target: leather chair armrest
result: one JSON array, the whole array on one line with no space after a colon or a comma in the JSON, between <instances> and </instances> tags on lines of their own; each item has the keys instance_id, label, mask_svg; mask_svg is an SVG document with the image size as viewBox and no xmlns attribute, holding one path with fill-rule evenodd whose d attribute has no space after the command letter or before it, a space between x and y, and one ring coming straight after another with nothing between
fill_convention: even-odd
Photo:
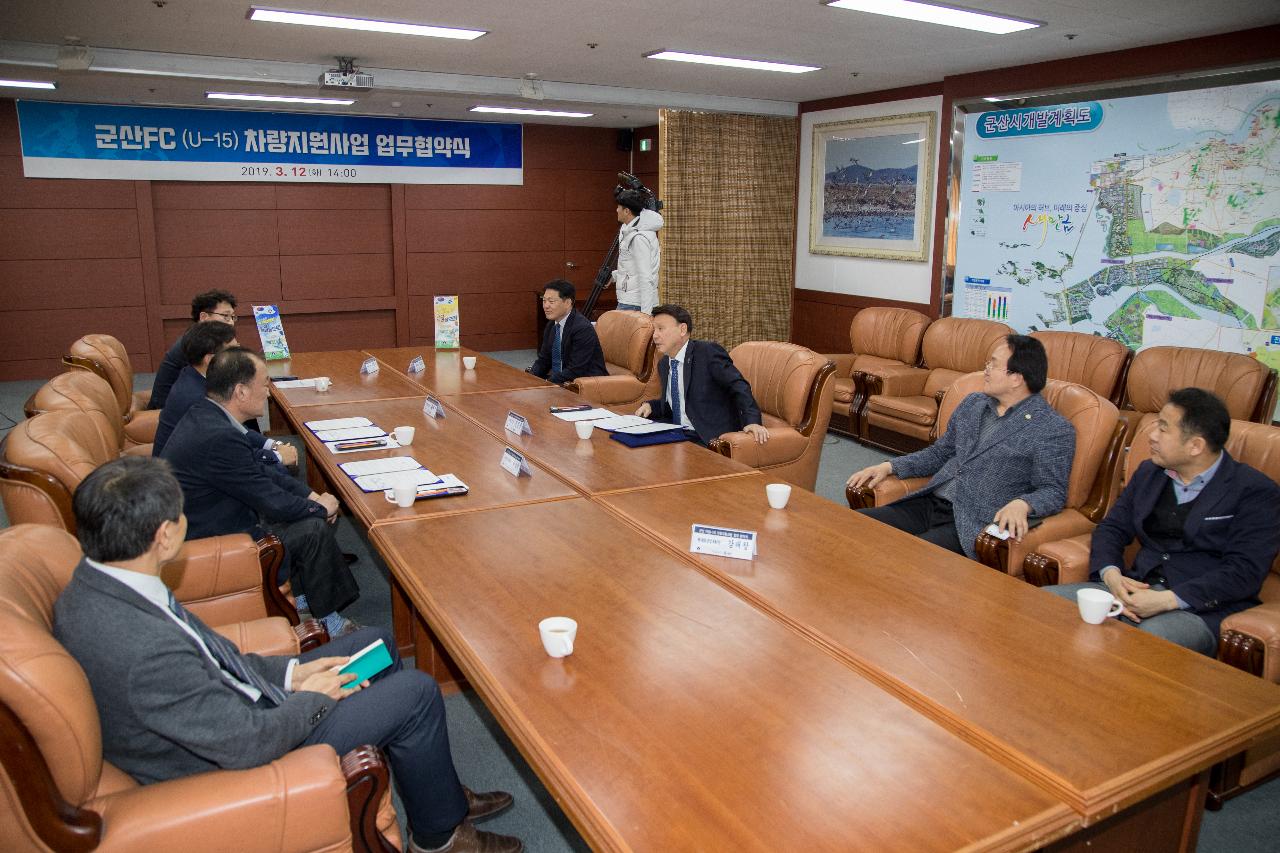
<instances>
[{"instance_id":1,"label":"leather chair armrest","mask_svg":"<svg viewBox=\"0 0 1280 853\"><path fill-rule=\"evenodd\" d=\"M846 487L846 498L851 508L856 509L887 505L926 485L930 478L922 477L900 479L892 474L872 489Z\"/></svg>"},{"instance_id":2,"label":"leather chair armrest","mask_svg":"<svg viewBox=\"0 0 1280 853\"><path fill-rule=\"evenodd\" d=\"M835 353L833 354L823 354L819 357L825 358L832 362L835 367L835 377L848 378L852 377L853 363L857 356L853 353Z\"/></svg>"},{"instance_id":3,"label":"leather chair armrest","mask_svg":"<svg viewBox=\"0 0 1280 853\"><path fill-rule=\"evenodd\" d=\"M294 656L300 653L300 637L283 617L268 617L265 618L212 626L220 634L232 642L243 653L254 653L267 656L272 655Z\"/></svg>"},{"instance_id":4,"label":"leather chair armrest","mask_svg":"<svg viewBox=\"0 0 1280 853\"><path fill-rule=\"evenodd\" d=\"M189 850L197 839L201 847L235 850L241 853L279 853L347 849L352 843L352 826L347 805L347 783L336 755L330 746L320 745L294 750L270 764L247 770L210 772L135 788L90 801L87 807L100 812L108 829L97 851Z\"/></svg>"},{"instance_id":5,"label":"leather chair armrest","mask_svg":"<svg viewBox=\"0 0 1280 853\"><path fill-rule=\"evenodd\" d=\"M1219 659L1229 664L1261 677L1273 683L1280 683L1280 602L1268 602L1259 606L1230 615L1223 620L1220 629Z\"/></svg>"},{"instance_id":6,"label":"leather chair armrest","mask_svg":"<svg viewBox=\"0 0 1280 853\"><path fill-rule=\"evenodd\" d=\"M881 368L871 373L881 378L880 389L877 393L887 396L918 396L923 394L931 370L903 365Z\"/></svg>"},{"instance_id":7,"label":"leather chair armrest","mask_svg":"<svg viewBox=\"0 0 1280 853\"><path fill-rule=\"evenodd\" d=\"M139 412L148 410L150 399L153 392L149 389L142 391L134 391L132 398L132 407L131 411Z\"/></svg>"},{"instance_id":8,"label":"leather chair armrest","mask_svg":"<svg viewBox=\"0 0 1280 853\"><path fill-rule=\"evenodd\" d=\"M1091 533L1039 544L1024 560L1024 570L1028 581L1037 586L1083 582L1088 580Z\"/></svg>"},{"instance_id":9,"label":"leather chair armrest","mask_svg":"<svg viewBox=\"0 0 1280 853\"><path fill-rule=\"evenodd\" d=\"M1087 539L1091 536L1095 524L1077 510L1069 508L1047 518L1040 524L1029 530L1020 543L1012 539L1003 540L982 531L975 542L975 549L979 562L1017 578L1025 578L1025 558L1042 544L1082 535Z\"/></svg>"},{"instance_id":10,"label":"leather chair armrest","mask_svg":"<svg viewBox=\"0 0 1280 853\"><path fill-rule=\"evenodd\" d=\"M140 410L132 413L127 419L124 426L126 441L133 444L150 444L154 442L160 410Z\"/></svg>"},{"instance_id":11,"label":"leather chair armrest","mask_svg":"<svg viewBox=\"0 0 1280 853\"><path fill-rule=\"evenodd\" d=\"M768 429L769 441L762 445L757 442L754 436L744 430L723 434L709 444L710 449L751 467L758 468L779 465L794 461L802 455L808 444L808 438L793 428L784 426Z\"/></svg>"},{"instance_id":12,"label":"leather chair armrest","mask_svg":"<svg viewBox=\"0 0 1280 853\"><path fill-rule=\"evenodd\" d=\"M265 618L268 614L262 594L263 576L257 543L246 534L231 534L187 541L177 559L166 565L163 576L178 601L210 625L222 625Z\"/></svg>"},{"instance_id":13,"label":"leather chair armrest","mask_svg":"<svg viewBox=\"0 0 1280 853\"><path fill-rule=\"evenodd\" d=\"M643 397L645 385L632 375L618 375L583 377L566 384L566 388L579 394L591 402L606 406L633 403Z\"/></svg>"}]
</instances>

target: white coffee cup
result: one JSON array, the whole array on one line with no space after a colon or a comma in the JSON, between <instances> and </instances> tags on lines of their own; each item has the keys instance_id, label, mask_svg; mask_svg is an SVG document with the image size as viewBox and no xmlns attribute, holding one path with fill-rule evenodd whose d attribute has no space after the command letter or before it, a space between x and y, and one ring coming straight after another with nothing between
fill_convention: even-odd
<instances>
[{"instance_id":1,"label":"white coffee cup","mask_svg":"<svg viewBox=\"0 0 1280 853\"><path fill-rule=\"evenodd\" d=\"M319 377L315 379L315 388L317 392L328 392L330 385L330 377Z\"/></svg>"},{"instance_id":2,"label":"white coffee cup","mask_svg":"<svg viewBox=\"0 0 1280 853\"><path fill-rule=\"evenodd\" d=\"M1109 592L1092 588L1085 588L1077 591L1077 601L1081 618L1089 624L1101 624L1108 618L1119 615L1123 609L1123 604Z\"/></svg>"},{"instance_id":3,"label":"white coffee cup","mask_svg":"<svg viewBox=\"0 0 1280 853\"><path fill-rule=\"evenodd\" d=\"M578 438L584 440L590 439L593 432L594 426L590 421L577 421L574 425Z\"/></svg>"},{"instance_id":4,"label":"white coffee cup","mask_svg":"<svg viewBox=\"0 0 1280 853\"><path fill-rule=\"evenodd\" d=\"M475 368L477 360L476 356L464 356L462 360L465 368L470 371Z\"/></svg>"},{"instance_id":5,"label":"white coffee cup","mask_svg":"<svg viewBox=\"0 0 1280 853\"><path fill-rule=\"evenodd\" d=\"M792 489L791 485L783 483L772 483L766 485L766 494L769 505L775 509L781 509L785 508L789 500Z\"/></svg>"},{"instance_id":6,"label":"white coffee cup","mask_svg":"<svg viewBox=\"0 0 1280 853\"><path fill-rule=\"evenodd\" d=\"M416 480L406 478L395 483L386 498L390 502L394 503L401 508L407 508L412 507L416 499L418 486Z\"/></svg>"},{"instance_id":7,"label":"white coffee cup","mask_svg":"<svg viewBox=\"0 0 1280 853\"><path fill-rule=\"evenodd\" d=\"M567 617L549 617L539 622L539 629L542 643L547 654L554 658L562 658L572 654L576 635L577 625L576 621Z\"/></svg>"},{"instance_id":8,"label":"white coffee cup","mask_svg":"<svg viewBox=\"0 0 1280 853\"><path fill-rule=\"evenodd\" d=\"M414 438L416 431L415 427L411 426L396 426L393 431L395 439L400 446L407 446L411 444Z\"/></svg>"}]
</instances>

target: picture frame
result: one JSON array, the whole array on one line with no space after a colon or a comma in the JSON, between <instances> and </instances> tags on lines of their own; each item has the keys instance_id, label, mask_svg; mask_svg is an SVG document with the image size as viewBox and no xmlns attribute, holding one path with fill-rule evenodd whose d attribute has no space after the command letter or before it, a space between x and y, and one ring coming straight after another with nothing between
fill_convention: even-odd
<instances>
[{"instance_id":1,"label":"picture frame","mask_svg":"<svg viewBox=\"0 0 1280 853\"><path fill-rule=\"evenodd\" d=\"M936 153L936 112L915 113L815 124L811 144L811 170L810 253L920 262L924 262L930 245Z\"/></svg>"}]
</instances>

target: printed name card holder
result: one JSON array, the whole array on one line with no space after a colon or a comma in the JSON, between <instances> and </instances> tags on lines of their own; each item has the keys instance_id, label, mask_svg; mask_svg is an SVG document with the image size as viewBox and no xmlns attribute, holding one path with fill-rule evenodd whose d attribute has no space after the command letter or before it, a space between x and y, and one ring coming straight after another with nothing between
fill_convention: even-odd
<instances>
[{"instance_id":1,"label":"printed name card holder","mask_svg":"<svg viewBox=\"0 0 1280 853\"><path fill-rule=\"evenodd\" d=\"M425 362L422 354L414 357L408 365L407 372L412 373L417 373L425 371Z\"/></svg>"},{"instance_id":2,"label":"printed name card holder","mask_svg":"<svg viewBox=\"0 0 1280 853\"><path fill-rule=\"evenodd\" d=\"M379 364L376 358L371 357L363 361L359 372L363 375L371 375L379 373Z\"/></svg>"},{"instance_id":3,"label":"printed name card holder","mask_svg":"<svg viewBox=\"0 0 1280 853\"><path fill-rule=\"evenodd\" d=\"M433 396L429 395L425 399L422 411L427 416L437 419L442 419L446 417L446 413L442 403Z\"/></svg>"},{"instance_id":4,"label":"printed name card holder","mask_svg":"<svg viewBox=\"0 0 1280 853\"><path fill-rule=\"evenodd\" d=\"M529 423L526 418L510 410L507 415L504 427L506 431L511 432L517 435L533 435L533 431Z\"/></svg>"},{"instance_id":5,"label":"printed name card holder","mask_svg":"<svg viewBox=\"0 0 1280 853\"><path fill-rule=\"evenodd\" d=\"M750 531L693 524L691 537L690 552L714 555L737 559L752 560L758 552L757 535L756 531Z\"/></svg>"},{"instance_id":6,"label":"printed name card holder","mask_svg":"<svg viewBox=\"0 0 1280 853\"><path fill-rule=\"evenodd\" d=\"M532 470L524 456L510 448L505 448L500 464L503 469L513 476L518 477L523 475L532 476Z\"/></svg>"}]
</instances>

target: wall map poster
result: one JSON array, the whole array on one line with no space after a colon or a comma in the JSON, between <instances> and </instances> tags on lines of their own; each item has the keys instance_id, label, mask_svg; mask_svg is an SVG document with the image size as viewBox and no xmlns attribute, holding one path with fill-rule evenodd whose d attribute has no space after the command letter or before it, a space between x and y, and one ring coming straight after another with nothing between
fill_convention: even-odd
<instances>
[{"instance_id":1,"label":"wall map poster","mask_svg":"<svg viewBox=\"0 0 1280 853\"><path fill-rule=\"evenodd\" d=\"M970 114L965 120L964 160L957 231L954 312L959 315L1004 319L1018 330L1059 329L1106 335L1137 349L1155 345L1193 346L1250 354L1280 369L1280 81L1171 93Z\"/></svg>"}]
</instances>

